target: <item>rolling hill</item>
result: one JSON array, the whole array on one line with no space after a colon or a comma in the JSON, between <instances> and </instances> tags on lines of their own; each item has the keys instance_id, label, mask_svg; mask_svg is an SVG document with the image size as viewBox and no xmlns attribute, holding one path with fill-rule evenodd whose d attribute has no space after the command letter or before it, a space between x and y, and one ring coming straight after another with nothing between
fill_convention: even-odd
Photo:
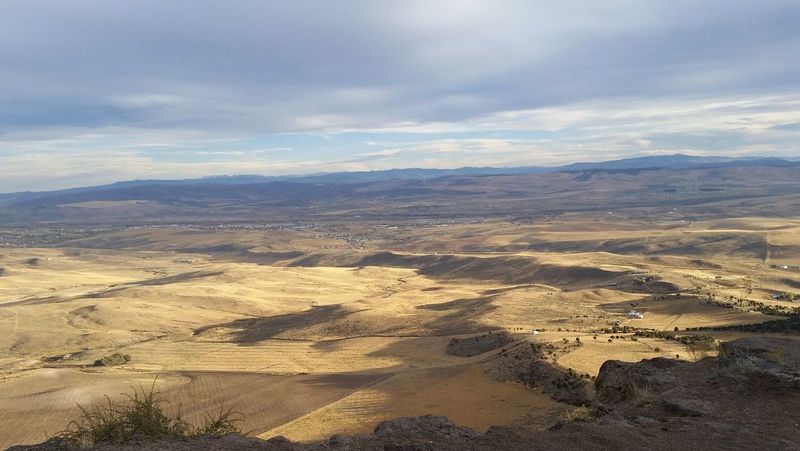
<instances>
[{"instance_id":1,"label":"rolling hill","mask_svg":"<svg viewBox=\"0 0 800 451\"><path fill-rule=\"evenodd\" d=\"M361 217L368 218L401 218L510 217L582 211L608 211L657 206L676 208L781 196L780 203L792 202L792 196L800 194L797 181L800 164L778 159L741 159L674 156L648 157L597 163L583 163L554 168L465 168L450 170L409 169L357 173L339 173L291 177L234 176L172 181L159 180L122 182L109 185L48 192L7 194L0 197L0 225L25 226L33 223L50 224L131 224L177 222L269 222ZM702 212L713 211L713 205Z\"/></svg>"}]
</instances>

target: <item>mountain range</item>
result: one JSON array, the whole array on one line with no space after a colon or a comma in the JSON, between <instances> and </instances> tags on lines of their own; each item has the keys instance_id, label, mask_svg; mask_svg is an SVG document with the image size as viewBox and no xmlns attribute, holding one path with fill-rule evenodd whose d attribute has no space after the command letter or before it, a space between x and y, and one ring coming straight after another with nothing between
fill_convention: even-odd
<instances>
[{"instance_id":1,"label":"mountain range","mask_svg":"<svg viewBox=\"0 0 800 451\"><path fill-rule=\"evenodd\" d=\"M188 223L264 223L371 218L381 220L432 218L438 219L537 216L558 214L569 211L607 211L627 208L697 206L735 200L760 199L759 205L772 196L777 196L773 209L780 203L789 215L796 209L793 196L800 194L800 162L776 158L736 158L673 155L636 158L595 163L578 163L556 167L466 168L452 169L400 169L366 172L350 172L272 177L254 175L220 176L181 180L133 180L106 185L45 192L28 192L0 195L0 226L28 227L34 224L113 224L122 225Z\"/></svg>"},{"instance_id":2,"label":"mountain range","mask_svg":"<svg viewBox=\"0 0 800 451\"><path fill-rule=\"evenodd\" d=\"M270 176L254 175L225 175L186 179L147 179L123 181L105 185L74 188L52 191L30 191L10 193L0 193L0 200L22 200L54 195L111 190L152 185L175 186L208 185L233 185L256 184L276 182L290 182L312 184L353 184L394 180L422 180L453 176L511 175L577 171L645 169L680 169L743 166L749 165L770 166L794 165L798 163L795 159L747 157L743 158L725 157L694 156L676 154L663 156L650 156L595 162L581 162L558 166L475 167L463 167L452 169L409 168L369 171L338 172L297 175Z\"/></svg>"}]
</instances>

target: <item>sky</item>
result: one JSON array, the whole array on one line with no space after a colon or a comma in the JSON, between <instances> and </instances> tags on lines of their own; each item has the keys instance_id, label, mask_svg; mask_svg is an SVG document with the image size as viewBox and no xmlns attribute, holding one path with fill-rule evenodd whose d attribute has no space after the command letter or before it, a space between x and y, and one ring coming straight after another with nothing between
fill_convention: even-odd
<instances>
[{"instance_id":1,"label":"sky","mask_svg":"<svg viewBox=\"0 0 800 451\"><path fill-rule=\"evenodd\" d=\"M512 166L547 165L663 154L800 157L800 0L568 0L306 1L276 2L256 0L3 0L0 18L0 192L53 189L146 178L187 178L227 174L274 175L413 167Z\"/></svg>"}]
</instances>

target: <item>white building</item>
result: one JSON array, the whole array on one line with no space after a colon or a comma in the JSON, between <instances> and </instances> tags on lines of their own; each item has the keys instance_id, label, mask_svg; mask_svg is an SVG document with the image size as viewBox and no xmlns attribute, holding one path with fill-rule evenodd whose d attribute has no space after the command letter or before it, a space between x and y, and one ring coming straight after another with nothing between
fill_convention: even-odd
<instances>
[{"instance_id":1,"label":"white building","mask_svg":"<svg viewBox=\"0 0 800 451\"><path fill-rule=\"evenodd\" d=\"M644 313L633 310L631 310L627 312L626 311L625 316L630 319L643 319L644 315Z\"/></svg>"}]
</instances>

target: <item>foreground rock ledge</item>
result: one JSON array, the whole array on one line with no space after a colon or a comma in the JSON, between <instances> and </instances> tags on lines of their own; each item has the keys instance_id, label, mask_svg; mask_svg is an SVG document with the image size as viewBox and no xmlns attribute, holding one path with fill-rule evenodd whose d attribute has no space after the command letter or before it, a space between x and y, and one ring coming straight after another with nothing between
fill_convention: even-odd
<instances>
[{"instance_id":1,"label":"foreground rock ledge","mask_svg":"<svg viewBox=\"0 0 800 451\"><path fill-rule=\"evenodd\" d=\"M359 436L336 435L325 441L311 444L294 443L281 437L265 440L234 435L174 441L143 441L123 445L99 444L95 450L271 450L275 451L350 450L574 450L596 450L767 449L800 450L800 341L794 339L749 337L723 345L720 356L693 363L660 358L634 363L609 361L604 364L596 381L597 396L591 408L591 416L581 420L558 423L547 431L534 431L521 427L494 427L484 433L456 425L443 416L425 416L390 420L379 424L373 433ZM67 443L54 439L42 444L9 448L16 451L26 450L49 451L75 449Z\"/></svg>"}]
</instances>

